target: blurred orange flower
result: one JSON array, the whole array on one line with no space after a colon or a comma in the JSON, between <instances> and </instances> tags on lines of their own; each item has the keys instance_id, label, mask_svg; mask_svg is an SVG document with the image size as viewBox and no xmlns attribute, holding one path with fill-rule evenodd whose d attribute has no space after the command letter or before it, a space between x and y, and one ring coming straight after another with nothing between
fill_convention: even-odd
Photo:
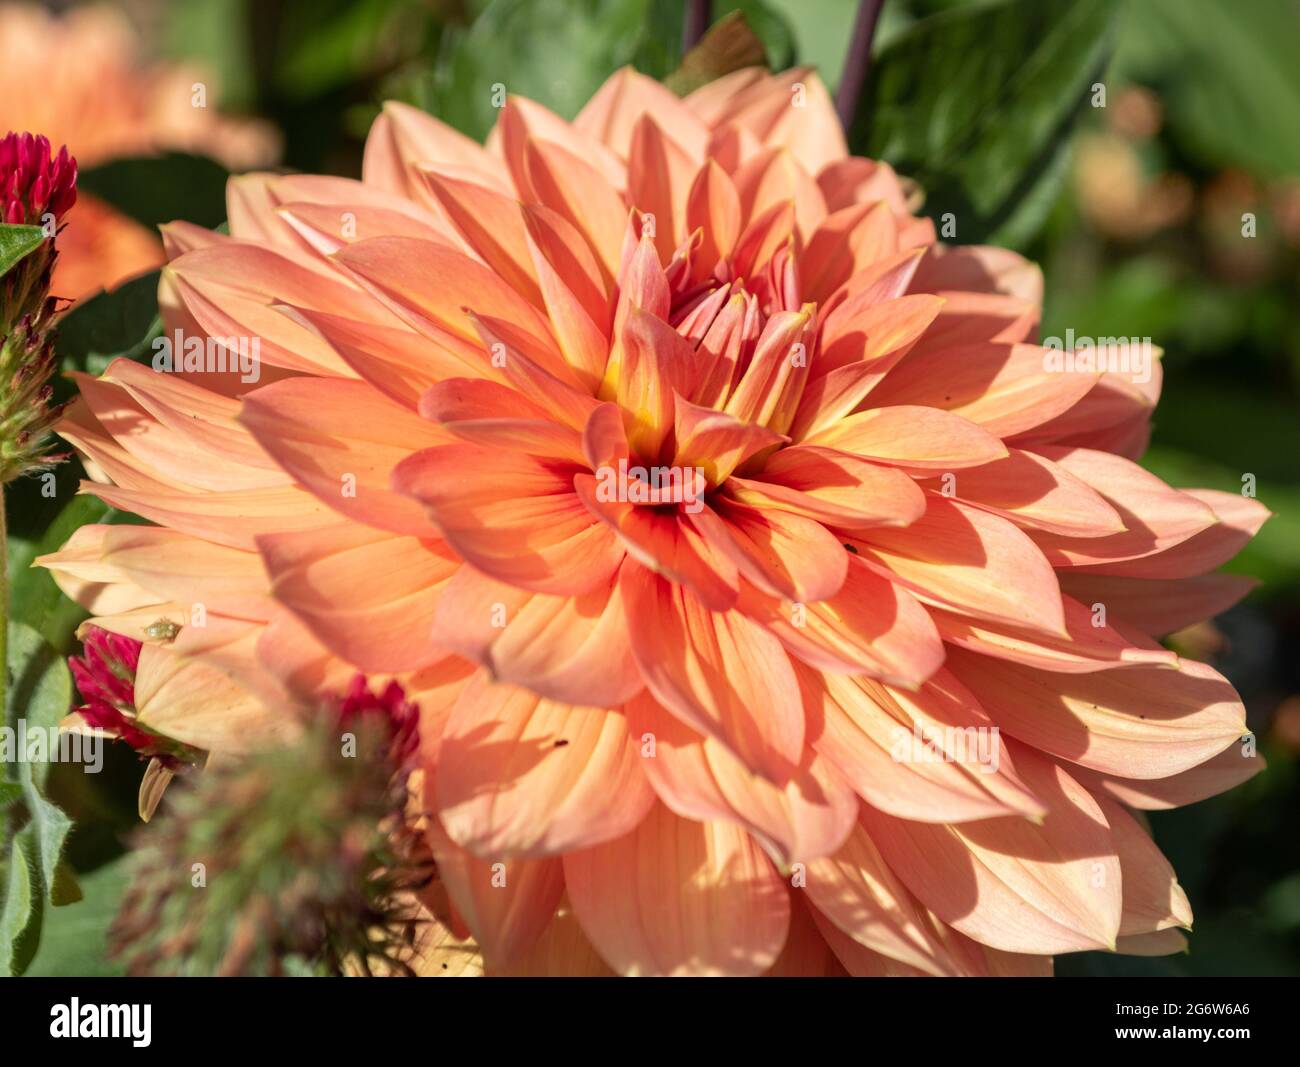
<instances>
[{"instance_id":1,"label":"blurred orange flower","mask_svg":"<svg viewBox=\"0 0 1300 1067\"><path fill-rule=\"evenodd\" d=\"M210 98L206 107L194 107L195 85L206 80L197 68L144 60L134 29L121 13L109 7L77 7L60 16L28 4L0 4L0 131L31 129L45 134L55 146L66 145L85 171L110 160L172 150L208 155L235 171L270 164L278 154L278 135L265 123L221 117ZM58 296L75 299L161 265L164 260L161 243L152 232L83 191L60 239L53 289Z\"/></svg>"}]
</instances>

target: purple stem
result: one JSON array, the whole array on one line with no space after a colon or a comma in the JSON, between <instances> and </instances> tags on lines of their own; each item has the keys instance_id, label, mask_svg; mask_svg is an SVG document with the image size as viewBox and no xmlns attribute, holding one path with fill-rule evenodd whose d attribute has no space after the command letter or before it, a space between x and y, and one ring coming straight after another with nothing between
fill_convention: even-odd
<instances>
[{"instance_id":1,"label":"purple stem","mask_svg":"<svg viewBox=\"0 0 1300 1067\"><path fill-rule=\"evenodd\" d=\"M850 44L836 97L836 109L846 134L851 131L863 88L866 82L870 64L872 40L884 0L860 0Z\"/></svg>"},{"instance_id":2,"label":"purple stem","mask_svg":"<svg viewBox=\"0 0 1300 1067\"><path fill-rule=\"evenodd\" d=\"M682 54L684 55L699 42L711 23L711 0L688 0L686 7L683 29L682 44Z\"/></svg>"}]
</instances>

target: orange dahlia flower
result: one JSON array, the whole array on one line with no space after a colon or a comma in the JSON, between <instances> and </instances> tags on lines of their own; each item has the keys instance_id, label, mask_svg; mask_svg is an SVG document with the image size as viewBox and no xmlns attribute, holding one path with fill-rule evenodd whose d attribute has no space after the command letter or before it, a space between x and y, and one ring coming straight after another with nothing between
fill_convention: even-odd
<instances>
[{"instance_id":1,"label":"orange dahlia flower","mask_svg":"<svg viewBox=\"0 0 1300 1067\"><path fill-rule=\"evenodd\" d=\"M1268 517L1253 499L1170 488L1138 466L1160 375L1059 368L1037 342L1039 270L1006 250L942 247L888 165L850 156L824 89L812 72L737 72L682 98L626 69L612 77L571 124L526 99L509 99L485 147L404 105L388 104L369 133L362 180L253 174L230 182L228 238L179 223L167 228L162 293L170 338L216 340L166 374L126 360L87 380L62 429L103 477L86 489L156 526L88 526L46 563L103 628L142 641L139 722L193 747L237 752L284 728L292 707L344 688L356 671L398 680L421 709L424 818L447 902L428 949L455 972L681 974L1045 974L1054 954L1088 949L1175 952L1192 915L1174 874L1133 811L1195 802L1258 771L1234 689L1208 665L1181 660L1155 638L1232 604L1249 583L1212 574Z\"/></svg>"},{"instance_id":2,"label":"orange dahlia flower","mask_svg":"<svg viewBox=\"0 0 1300 1067\"><path fill-rule=\"evenodd\" d=\"M195 107L195 83L205 81L200 71L175 64L144 63L133 27L120 12L106 6L86 6L57 16L31 4L0 5L0 137L8 130L39 129L55 145L66 144L85 170L111 160L171 150L205 153L235 170L270 164L279 150L274 132L266 124L220 117L213 106ZM83 191L62 237L52 291L73 300L159 266L165 257L154 233Z\"/></svg>"}]
</instances>

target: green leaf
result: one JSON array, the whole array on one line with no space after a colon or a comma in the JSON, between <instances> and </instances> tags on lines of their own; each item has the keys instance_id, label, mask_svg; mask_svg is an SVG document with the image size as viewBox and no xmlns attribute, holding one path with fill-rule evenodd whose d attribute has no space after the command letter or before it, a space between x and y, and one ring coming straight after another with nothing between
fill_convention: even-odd
<instances>
[{"instance_id":1,"label":"green leaf","mask_svg":"<svg viewBox=\"0 0 1300 1067\"><path fill-rule=\"evenodd\" d=\"M47 569L31 567L32 559L59 550L78 528L89 523L112 522L117 513L97 497L77 495L68 502L38 540L13 551L14 575L10 592L12 617L31 626L57 651L68 652L72 631L85 616L84 610L63 596Z\"/></svg>"},{"instance_id":2,"label":"green leaf","mask_svg":"<svg viewBox=\"0 0 1300 1067\"><path fill-rule=\"evenodd\" d=\"M902 33L875 59L850 138L854 151L885 160L920 183L926 194L925 212L935 219L952 212L956 225L955 239L961 243L1027 241L1038 228L1053 202L1065 169L1064 145L1108 62L1112 47L1115 0L1005 0L997 4L955 8L921 20Z\"/></svg>"},{"instance_id":3,"label":"green leaf","mask_svg":"<svg viewBox=\"0 0 1300 1067\"><path fill-rule=\"evenodd\" d=\"M223 166L205 157L173 152L161 155L114 160L78 174L78 188L98 197L150 229L179 218L207 228L214 228L226 218L225 191L229 173Z\"/></svg>"},{"instance_id":4,"label":"green leaf","mask_svg":"<svg viewBox=\"0 0 1300 1067\"><path fill-rule=\"evenodd\" d=\"M35 866L28 856L33 850L33 835L25 830L14 838L9 853L4 905L0 910L0 958L4 959L6 972L11 976L21 974L34 954L30 946L34 936L39 939L39 908L33 906L40 897L40 888L35 879Z\"/></svg>"},{"instance_id":5,"label":"green leaf","mask_svg":"<svg viewBox=\"0 0 1300 1067\"><path fill-rule=\"evenodd\" d=\"M497 120L503 90L533 99L571 119L613 71L636 60L645 47L662 54L674 29L680 40L681 6L650 0L493 0L468 29L447 26L440 55L410 95L419 106L480 141Z\"/></svg>"},{"instance_id":6,"label":"green leaf","mask_svg":"<svg viewBox=\"0 0 1300 1067\"><path fill-rule=\"evenodd\" d=\"M29 225L0 224L0 276L7 274L15 265L38 248L45 239L46 235L42 227Z\"/></svg>"},{"instance_id":7,"label":"green leaf","mask_svg":"<svg viewBox=\"0 0 1300 1067\"><path fill-rule=\"evenodd\" d=\"M1127 6L1116 65L1129 77L1158 88L1170 122L1198 159L1219 167L1244 168L1269 177L1284 177L1300 171L1300 131L1294 118L1300 111L1300 65L1296 61L1296 41L1300 31L1300 14L1295 5L1271 0L1237 0L1229 5L1217 0L1148 0Z\"/></svg>"},{"instance_id":8,"label":"green leaf","mask_svg":"<svg viewBox=\"0 0 1300 1067\"><path fill-rule=\"evenodd\" d=\"M107 959L107 934L130 880L129 857L122 857L83 877L84 899L78 903L52 911L45 918L38 950L27 972L31 976L113 977L124 974L122 965Z\"/></svg>"},{"instance_id":9,"label":"green leaf","mask_svg":"<svg viewBox=\"0 0 1300 1067\"><path fill-rule=\"evenodd\" d=\"M71 677L64 659L30 626L12 619L9 623L8 650L9 684L6 691L5 724L15 729L20 718L24 720L28 731L58 726L71 707L72 697ZM6 780L43 787L48 771L48 763L32 763L19 758L12 764L0 762L0 770ZM52 876L53 862L47 869Z\"/></svg>"},{"instance_id":10,"label":"green leaf","mask_svg":"<svg viewBox=\"0 0 1300 1067\"><path fill-rule=\"evenodd\" d=\"M42 795L50 763L27 761L27 752L14 752L14 761L0 764L3 780L20 787L28 822L15 832L18 810L12 807L3 813L8 849L6 898L0 919L0 955L9 958L10 973L20 973L35 952L46 901L56 904L77 899L78 891L68 884L68 873L59 873L62 851L72 824L67 815ZM27 737L35 731L54 731L71 706L71 680L65 661L32 628L14 620L9 621L8 656L9 685L6 691L5 724L14 747L18 746L20 719Z\"/></svg>"},{"instance_id":11,"label":"green leaf","mask_svg":"<svg viewBox=\"0 0 1300 1067\"><path fill-rule=\"evenodd\" d=\"M98 376L117 357L146 362L151 358L153 341L163 332L156 299L160 273L154 272L129 282L111 291L99 294L71 309L60 322L55 344L62 372L79 371ZM63 378L56 400L66 399L73 391L72 384Z\"/></svg>"}]
</instances>

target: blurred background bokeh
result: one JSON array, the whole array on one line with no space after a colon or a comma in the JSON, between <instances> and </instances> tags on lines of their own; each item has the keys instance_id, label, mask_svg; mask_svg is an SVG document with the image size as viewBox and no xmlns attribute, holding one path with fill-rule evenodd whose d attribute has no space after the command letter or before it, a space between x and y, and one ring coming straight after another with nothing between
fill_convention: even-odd
<instances>
[{"instance_id":1,"label":"blurred background bokeh","mask_svg":"<svg viewBox=\"0 0 1300 1067\"><path fill-rule=\"evenodd\" d=\"M1059 974L1300 974L1300 461L1300 0L1116 0L1103 106L1084 107L1066 154L1034 185L1034 217L987 232L1043 263L1048 286L1043 335L1149 337L1164 350L1164 389L1146 465L1172 483L1239 491L1247 474L1275 516L1229 570L1259 577L1262 586L1220 620L1175 636L1178 647L1215 663L1240 688L1269 770L1230 794L1150 819L1195 908L1196 923L1186 955L1143 960L1095 953L1061 959ZM68 244L86 243L90 278L68 277L66 296L150 270L162 254L151 227L176 216L215 226L225 217L221 194L226 171L265 166L357 176L365 132L385 97L411 101L478 138L494 121L490 87L499 82L570 117L611 71L626 63L663 78L679 65L683 0L125 0L88 10L81 5L21 5L0 2L0 127L30 128L67 142L89 172ZM57 799L78 823L68 852L86 896L47 930L31 972L113 973L112 964L85 961L116 900L124 838L134 824L139 764L126 752L112 752L107 775L56 774ZM839 79L856 6L853 0L714 0L713 16L741 9L774 67L815 64L833 90ZM915 22L969 0L887 0L874 47L880 55ZM17 522L18 559L45 534L52 512L35 500ZM191 106L200 85L207 107Z\"/></svg>"}]
</instances>

